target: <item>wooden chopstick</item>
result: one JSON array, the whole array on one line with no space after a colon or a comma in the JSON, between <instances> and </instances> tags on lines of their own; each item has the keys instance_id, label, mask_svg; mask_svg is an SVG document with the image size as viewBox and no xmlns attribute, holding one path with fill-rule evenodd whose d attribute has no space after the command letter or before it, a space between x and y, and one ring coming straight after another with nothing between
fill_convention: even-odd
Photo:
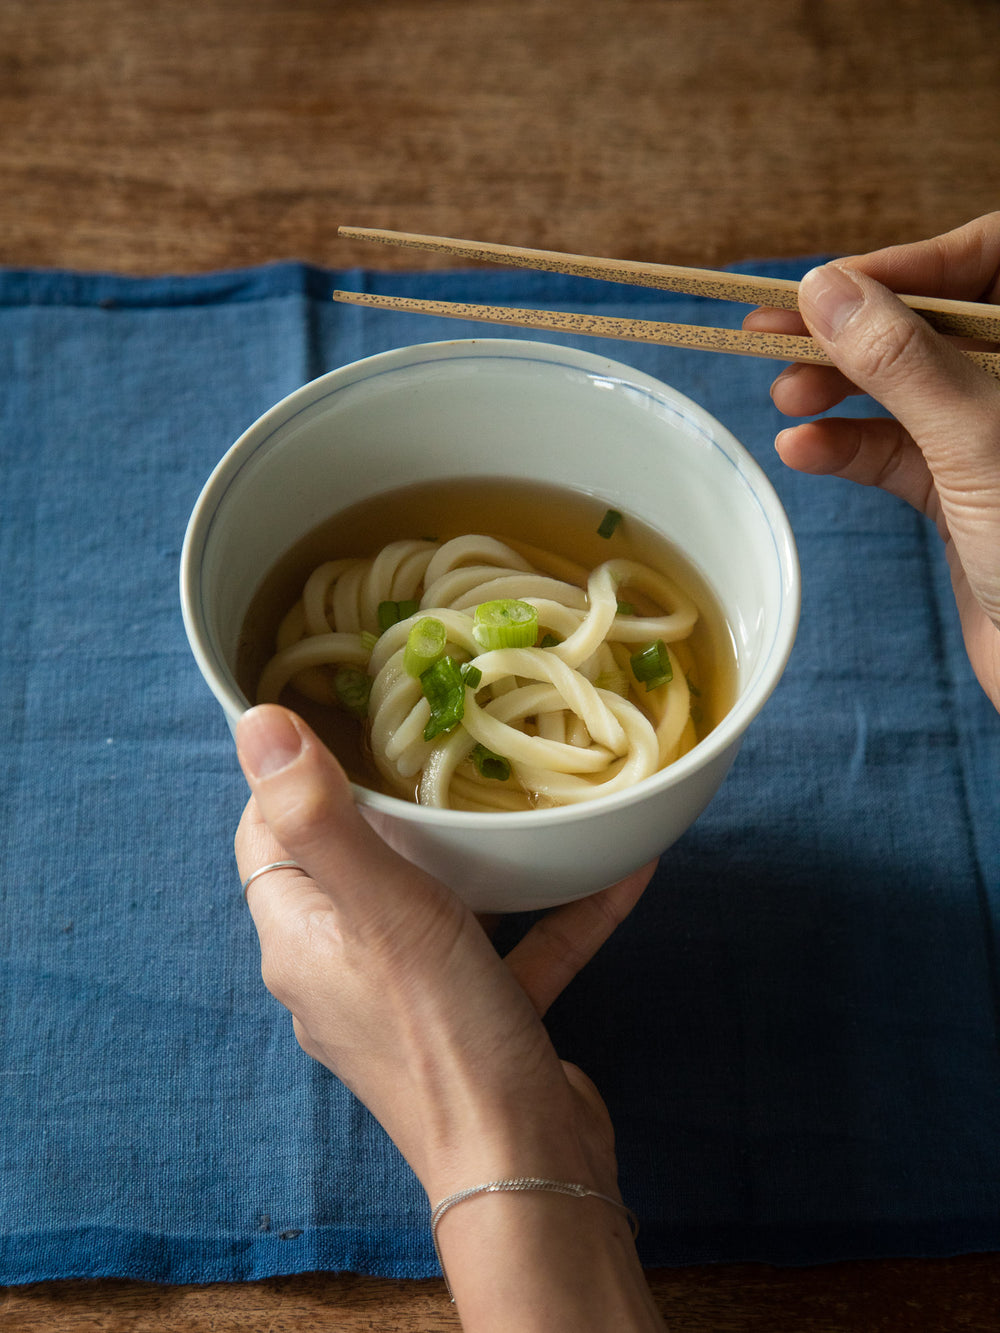
<instances>
[{"instance_id":1,"label":"wooden chopstick","mask_svg":"<svg viewBox=\"0 0 1000 1333\"><path fill-rule=\"evenodd\" d=\"M384 309L538 329L766 357L777 359L829 362L829 358L810 337L764 333L557 311L469 304L336 290L332 295L335 301Z\"/></svg>"},{"instance_id":2,"label":"wooden chopstick","mask_svg":"<svg viewBox=\"0 0 1000 1333\"><path fill-rule=\"evenodd\" d=\"M797 309L798 284L795 280L725 273L719 271L579 255L484 242L380 229L342 226L337 229L339 237L459 256L469 262L490 262L589 277L719 299L786 309ZM900 299L927 319L937 330L957 335L1000 341L1000 308L972 302L930 297L900 295Z\"/></svg>"},{"instance_id":3,"label":"wooden chopstick","mask_svg":"<svg viewBox=\"0 0 1000 1333\"><path fill-rule=\"evenodd\" d=\"M642 342L782 360L828 364L831 360L810 337L592 315L569 312L481 305L335 290L333 300L349 304L412 313ZM968 351L965 355L1000 379L1000 353Z\"/></svg>"}]
</instances>

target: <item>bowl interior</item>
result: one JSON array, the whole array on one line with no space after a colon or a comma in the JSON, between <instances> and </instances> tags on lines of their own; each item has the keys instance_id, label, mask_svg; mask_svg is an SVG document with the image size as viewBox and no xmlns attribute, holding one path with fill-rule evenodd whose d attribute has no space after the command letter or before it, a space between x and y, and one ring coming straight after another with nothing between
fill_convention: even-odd
<instances>
[{"instance_id":1,"label":"bowl interior","mask_svg":"<svg viewBox=\"0 0 1000 1333\"><path fill-rule=\"evenodd\" d=\"M335 513L375 494L426 480L482 476L532 479L594 493L666 535L714 589L732 630L736 646L738 700L730 730L743 728L774 686L790 650L798 611L797 564L787 520L764 474L737 441L705 411L660 382L593 354L522 341L476 340L399 349L332 372L290 395L251 427L231 449L209 480L189 525L182 562L182 599L192 649L232 725L248 705L233 676L237 641L250 600L266 572L301 536Z\"/></svg>"}]
</instances>

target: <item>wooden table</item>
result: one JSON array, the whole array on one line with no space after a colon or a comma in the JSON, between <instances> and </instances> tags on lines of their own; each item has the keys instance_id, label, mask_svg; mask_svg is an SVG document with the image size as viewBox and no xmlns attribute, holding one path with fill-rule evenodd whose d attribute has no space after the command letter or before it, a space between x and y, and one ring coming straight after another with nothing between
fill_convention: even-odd
<instances>
[{"instance_id":1,"label":"wooden table","mask_svg":"<svg viewBox=\"0 0 1000 1333\"><path fill-rule=\"evenodd\" d=\"M1000 128L1000 7L992 0L906 0L881 6L869 0L358 0L4 0L0 7L0 264L147 273L192 272L296 257L326 266L429 267L441 260L337 241L337 224L385 226L584 252L709 266L767 255L852 252L936 233L998 206L996 150ZM994 1330L1000 1321L1000 1257L843 1264L803 1271L741 1266L656 1271L651 1282L673 1330L857 1333L861 1330ZM397 1283L343 1275L314 1274L242 1286L164 1288L129 1282L58 1283L8 1290L0 1298L0 1329L99 1333L455 1329L458 1323L439 1282Z\"/></svg>"}]
</instances>

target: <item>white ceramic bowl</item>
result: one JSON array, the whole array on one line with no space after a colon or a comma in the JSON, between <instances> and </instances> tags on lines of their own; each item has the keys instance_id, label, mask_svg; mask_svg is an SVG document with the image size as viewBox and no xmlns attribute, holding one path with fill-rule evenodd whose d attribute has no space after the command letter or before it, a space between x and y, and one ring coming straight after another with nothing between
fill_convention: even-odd
<instances>
[{"instance_id":1,"label":"white ceramic bowl","mask_svg":"<svg viewBox=\"0 0 1000 1333\"><path fill-rule=\"evenodd\" d=\"M507 475L591 492L667 535L714 589L731 626L737 650L737 701L723 721L685 757L631 789L579 805L522 813L475 813L425 808L357 787L355 795L371 824L402 854L441 877L477 911L511 911L549 906L592 893L660 854L686 830L711 800L737 753L743 733L776 686L791 651L799 616L799 574L794 542L785 513L761 469L730 433L704 410L666 385L617 362L583 351L528 341L479 339L412 346L383 353L326 374L289 395L255 422L227 452L209 479L190 518L181 560L181 599L190 648L232 728L249 705L234 677L235 648L247 607L262 577L297 540L334 513L379 492L433 479Z\"/></svg>"}]
</instances>

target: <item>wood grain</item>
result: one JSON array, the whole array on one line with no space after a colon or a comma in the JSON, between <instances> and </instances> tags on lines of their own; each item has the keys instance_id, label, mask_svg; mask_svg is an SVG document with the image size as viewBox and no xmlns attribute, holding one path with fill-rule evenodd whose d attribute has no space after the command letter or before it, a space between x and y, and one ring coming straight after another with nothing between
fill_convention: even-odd
<instances>
[{"instance_id":1,"label":"wood grain","mask_svg":"<svg viewBox=\"0 0 1000 1333\"><path fill-rule=\"evenodd\" d=\"M338 222L495 240L581 253L710 266L759 256L858 251L939 231L996 207L995 148L1000 119L999 14L994 0L950 0L945 18L937 0L882 6L862 0L429 0L164 0L142 5L113 0L5 0L0 7L0 264L61 265L135 273L190 272L292 257L332 266L373 264L371 247L335 241ZM381 267L441 266L440 258L384 254Z\"/></svg>"},{"instance_id":2,"label":"wood grain","mask_svg":"<svg viewBox=\"0 0 1000 1333\"><path fill-rule=\"evenodd\" d=\"M830 365L830 358L811 337L748 331L724 327L692 325L572 312L519 307L494 306L335 290L331 295L335 301L368 307L526 328L706 350L721 353ZM963 349L963 355L1000 379L1000 353Z\"/></svg>"},{"instance_id":3,"label":"wood grain","mask_svg":"<svg viewBox=\"0 0 1000 1333\"><path fill-rule=\"evenodd\" d=\"M338 237L457 257L459 265L498 264L555 273L563 273L741 303L791 310L798 308L799 281L791 279L598 256L584 256L476 240L438 237L380 229L339 226ZM949 333L978 339L1000 340L1000 314L996 305L943 298L899 294L899 299L920 312L935 328ZM347 299L344 293L334 292L334 298Z\"/></svg>"},{"instance_id":4,"label":"wood grain","mask_svg":"<svg viewBox=\"0 0 1000 1333\"><path fill-rule=\"evenodd\" d=\"M653 1295L672 1333L933 1333L995 1333L1000 1305L1000 1266L994 1256L969 1256L950 1259L847 1263L807 1269L779 1270L756 1264L654 1270L649 1274ZM9 1289L0 1299L1 1333L264 1333L412 1333L457 1333L461 1325L440 1281L399 1282L348 1275L307 1274L249 1284L169 1287L127 1282L66 1282Z\"/></svg>"},{"instance_id":5,"label":"wood grain","mask_svg":"<svg viewBox=\"0 0 1000 1333\"><path fill-rule=\"evenodd\" d=\"M996 146L1000 121L1000 7L992 0L906 0L887 6L864 0L232 0L4 0L0 7L0 264L148 273L189 273L294 258L332 267L434 268L452 261L335 239L339 223L493 240L593 255L710 267L769 256L854 252L933 234L997 207ZM995 1330L1000 1302L1000 1256L974 1256L779 1270L753 1265L653 1271L656 1298L675 1333L862 1333L866 1330ZM251 1284L169 1287L122 1281L67 1282L8 1289L0 1296L0 1329L14 1333L326 1333L454 1330L459 1323L440 1282L391 1282L349 1275L311 1274Z\"/></svg>"}]
</instances>

